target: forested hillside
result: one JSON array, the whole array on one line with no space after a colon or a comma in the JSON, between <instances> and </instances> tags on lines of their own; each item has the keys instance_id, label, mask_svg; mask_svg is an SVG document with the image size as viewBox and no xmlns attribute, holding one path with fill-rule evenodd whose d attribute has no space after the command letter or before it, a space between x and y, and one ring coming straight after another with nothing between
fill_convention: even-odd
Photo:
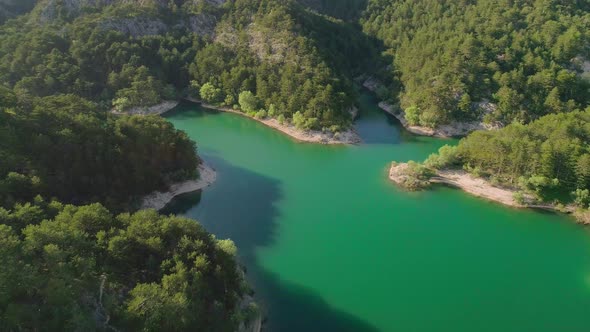
<instances>
[{"instance_id":1,"label":"forested hillside","mask_svg":"<svg viewBox=\"0 0 590 332\"><path fill-rule=\"evenodd\" d=\"M187 58L195 59L193 45L203 45L196 34L184 37L174 29L164 12L129 1L116 6L106 6L111 1L41 1L31 13L10 21L0 27L0 263L0 331L93 331L116 330L168 331L236 331L256 310L242 302L247 289L235 259L236 249L231 241L216 239L193 220L158 215L155 211L115 214L133 210L139 198L155 190L166 190L169 183L197 177L198 158L195 143L164 119L156 116L113 115L110 111L113 99L118 99L123 107L150 105L166 98L174 98L189 83Z\"/></svg>"},{"instance_id":2,"label":"forested hillside","mask_svg":"<svg viewBox=\"0 0 590 332\"><path fill-rule=\"evenodd\" d=\"M32 204L18 205L10 211L0 209L0 330L5 331L221 331L232 332L253 313L253 307L240 307L240 300L247 289L235 262L236 248L230 240L217 240L195 221L178 217L158 215L154 210L114 216L100 204L81 206L65 205L55 201L46 202L38 198Z\"/></svg>"},{"instance_id":3,"label":"forested hillside","mask_svg":"<svg viewBox=\"0 0 590 332\"><path fill-rule=\"evenodd\" d=\"M122 111L135 107L151 106L167 99L176 99L184 95L202 97L211 103L232 107L239 106L239 93L251 92L255 98L244 111L257 112L261 110L274 117L283 116L288 122L298 111L308 129L349 127L351 119L348 109L353 105L355 93L350 78L375 65L367 55L375 54L372 44L360 32L348 23L314 13L295 1L255 0L209 1L74 1L62 2L46 0L40 2L32 13L11 21L0 29L0 82L14 88L17 94L44 96L60 93L74 94ZM200 96L201 88L206 85L211 93Z\"/></svg>"},{"instance_id":4,"label":"forested hillside","mask_svg":"<svg viewBox=\"0 0 590 332\"><path fill-rule=\"evenodd\" d=\"M515 198L522 199L524 194L529 194L540 202L575 204L580 210L580 219L587 223L590 221L590 107L583 111L577 111L561 114L551 114L525 125L515 123L497 131L481 131L473 133L460 141L459 145L455 147L445 146L436 154L430 156L424 163L427 168L437 169L462 168L477 177L482 177L497 185L519 189Z\"/></svg>"},{"instance_id":5,"label":"forested hillside","mask_svg":"<svg viewBox=\"0 0 590 332\"><path fill-rule=\"evenodd\" d=\"M195 153L195 145L184 133L176 131L171 124L159 117L120 116L115 118L95 103L74 95L59 95L26 99L19 99L8 89L0 87L0 154L2 161L0 165L0 205L10 209L15 203L31 201L38 193L46 197L55 197L64 202L77 203L101 202L117 210L128 208L133 200L156 189L164 189L171 182L194 177L199 160Z\"/></svg>"},{"instance_id":6,"label":"forested hillside","mask_svg":"<svg viewBox=\"0 0 590 332\"><path fill-rule=\"evenodd\" d=\"M4 0L0 2L0 24L4 23L8 19L10 19L27 12L31 10L34 6L37 0Z\"/></svg>"},{"instance_id":7,"label":"forested hillside","mask_svg":"<svg viewBox=\"0 0 590 332\"><path fill-rule=\"evenodd\" d=\"M466 121L485 115L486 121L508 124L514 121L526 123L547 114L565 112L585 108L590 100L588 79L583 79L583 68L590 66L590 4L584 1L534 0L505 1L501 0L458 1L416 0L370 0L362 19L362 24L365 32L383 41L394 58L393 67L403 87L399 95L399 101L411 123L432 127L455 120ZM486 110L478 108L478 101L492 101L496 106Z\"/></svg>"}]
</instances>

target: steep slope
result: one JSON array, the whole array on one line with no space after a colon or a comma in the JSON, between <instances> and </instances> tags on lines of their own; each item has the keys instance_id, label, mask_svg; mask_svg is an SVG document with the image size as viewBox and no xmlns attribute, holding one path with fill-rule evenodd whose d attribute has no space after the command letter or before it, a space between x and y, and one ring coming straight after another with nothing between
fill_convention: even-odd
<instances>
[{"instance_id":1,"label":"steep slope","mask_svg":"<svg viewBox=\"0 0 590 332\"><path fill-rule=\"evenodd\" d=\"M0 24L2 24L8 19L10 19L27 12L33 9L35 4L36 0L3 0L0 4Z\"/></svg>"},{"instance_id":2,"label":"steep slope","mask_svg":"<svg viewBox=\"0 0 590 332\"><path fill-rule=\"evenodd\" d=\"M59 93L74 93L125 110L136 106L145 107L186 94L205 99L211 103L232 107L237 106L248 112L264 111L265 115L282 118L286 121L294 121L302 129L327 129L337 131L351 124L349 111L355 100L351 77L374 65L372 44L351 24L315 13L294 1L262 0L209 0L205 1L137 0L114 1L110 0L44 0L39 3L31 14L1 28L0 65L0 81L21 93L43 96ZM239 102L239 95L245 92L253 93L254 99L247 110ZM199 96L203 86L211 87L215 93Z\"/></svg>"},{"instance_id":3,"label":"steep slope","mask_svg":"<svg viewBox=\"0 0 590 332\"><path fill-rule=\"evenodd\" d=\"M563 112L584 108L590 102L589 85L582 75L584 60L590 56L590 17L588 3L579 1L570 2L554 0L522 0L514 1L494 0L468 1L458 0L443 2L433 0L401 1L371 0L362 19L364 31L384 42L394 59L393 64L403 86L398 101L406 112L406 118L411 124L435 127L455 120L467 121L484 116L487 121L496 121L506 124L513 121L528 122L546 114ZM491 100L497 106L483 110L477 102Z\"/></svg>"}]
</instances>

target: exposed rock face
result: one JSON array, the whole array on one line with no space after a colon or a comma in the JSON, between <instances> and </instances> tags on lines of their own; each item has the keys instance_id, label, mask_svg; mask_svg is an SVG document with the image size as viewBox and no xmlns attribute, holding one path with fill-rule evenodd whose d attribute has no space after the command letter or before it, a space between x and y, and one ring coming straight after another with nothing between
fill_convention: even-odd
<instances>
[{"instance_id":1,"label":"exposed rock face","mask_svg":"<svg viewBox=\"0 0 590 332\"><path fill-rule=\"evenodd\" d=\"M80 14L84 8L101 7L112 4L116 0L46 0L39 3L37 7L39 8L38 17L39 21L42 23L50 21L59 17L60 13L65 13L70 16L76 16Z\"/></svg>"},{"instance_id":2,"label":"exposed rock face","mask_svg":"<svg viewBox=\"0 0 590 332\"><path fill-rule=\"evenodd\" d=\"M106 30L116 30L127 35L134 37L138 37L163 34L175 28L186 29L197 34L204 36L213 36L216 27L217 19L214 15L206 13L202 13L189 16L172 24L168 24L158 18L141 16L137 17L112 18L99 23L99 26ZM55 19L64 14L71 18L81 15L86 8L100 8L114 4L135 4L139 6L154 6L167 7L172 0L45 0L38 4L37 11L37 16L35 19L42 23L48 22ZM217 7L224 4L227 0L204 0L209 4ZM188 0L184 2L187 6L196 5L198 0Z\"/></svg>"},{"instance_id":3,"label":"exposed rock face","mask_svg":"<svg viewBox=\"0 0 590 332\"><path fill-rule=\"evenodd\" d=\"M455 121L435 128L423 127L425 126L410 125L405 118L405 113L398 106L390 104L386 102L380 102L378 105L381 109L397 118L403 126L409 131L417 135L440 137L444 138L449 137L455 137L464 136L476 130L492 130L501 128L500 124L491 124L485 123L481 120L462 122ZM483 115L493 112L496 109L496 105L486 100L477 103L473 103L473 107L479 109ZM363 81L363 86L370 91L375 92L382 85L376 78L370 77Z\"/></svg>"},{"instance_id":4,"label":"exposed rock face","mask_svg":"<svg viewBox=\"0 0 590 332\"><path fill-rule=\"evenodd\" d=\"M162 34L167 32L170 28L164 23L158 19L143 17L136 17L132 18L129 18L110 20L104 22L100 25L106 30L116 30L120 32L133 37L137 37Z\"/></svg>"},{"instance_id":5,"label":"exposed rock face","mask_svg":"<svg viewBox=\"0 0 590 332\"><path fill-rule=\"evenodd\" d=\"M125 111L112 110L112 113L117 114L143 115L160 115L165 113L176 107L180 103L177 101L163 101L162 103L155 105L147 107L134 107L129 110Z\"/></svg>"},{"instance_id":6,"label":"exposed rock face","mask_svg":"<svg viewBox=\"0 0 590 332\"><path fill-rule=\"evenodd\" d=\"M199 35L204 36L213 36L217 22L217 18L212 15L206 14L198 14L200 15L195 15L188 18L188 21L184 22L184 26L189 30ZM224 1L222 0L216 0L219 1ZM212 0L210 1L216 1Z\"/></svg>"},{"instance_id":7,"label":"exposed rock face","mask_svg":"<svg viewBox=\"0 0 590 332\"><path fill-rule=\"evenodd\" d=\"M43 0L37 5L38 20L42 23L55 19L60 15L65 14L70 17L75 17L81 15L86 8L100 8L114 4L131 4L139 6L152 6L167 7L172 3L178 5L196 5L203 0L185 0L180 2L172 0ZM128 32L132 35L136 35L138 31L146 31L137 35L148 35L152 32L161 30L164 23L160 22L146 23L146 19L140 19L135 18L126 20L114 20L109 22L109 25L125 33ZM198 14L190 17L179 25L184 26L197 33L211 35L214 28L215 19L212 15L204 14ZM206 3L213 6L218 7L224 4L228 0L204 0Z\"/></svg>"}]
</instances>

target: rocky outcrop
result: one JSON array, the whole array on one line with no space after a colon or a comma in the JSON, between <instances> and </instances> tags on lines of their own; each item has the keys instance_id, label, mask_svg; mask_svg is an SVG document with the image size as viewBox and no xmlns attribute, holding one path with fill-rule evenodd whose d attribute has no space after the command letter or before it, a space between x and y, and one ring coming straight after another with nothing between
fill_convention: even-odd
<instances>
[{"instance_id":1,"label":"rocky outcrop","mask_svg":"<svg viewBox=\"0 0 590 332\"><path fill-rule=\"evenodd\" d=\"M382 101L378 105L381 109L397 118L403 127L410 132L417 135L438 137L442 138L457 137L465 136L471 132L478 130L492 130L501 128L500 124L490 124L486 123L481 119L473 121L460 122L456 121L433 128L422 126L413 125L409 124L405 117L405 113L398 106ZM496 105L486 100L477 103L473 103L473 107L481 111L481 117L495 110ZM363 82L363 87L375 93L382 85L380 81L372 77L368 77Z\"/></svg>"},{"instance_id":2,"label":"rocky outcrop","mask_svg":"<svg viewBox=\"0 0 590 332\"><path fill-rule=\"evenodd\" d=\"M213 36L218 19L213 15L205 12L198 14L189 14L173 23L166 23L161 18L144 16L134 17L114 17L99 23L99 26L107 30L116 30L130 36L137 37L162 34L174 29L184 29L203 36ZM152 5L163 7L163 10L169 6L169 0L44 0L37 7L36 11L37 15L33 19L38 22L43 23L53 20L65 13L69 18L74 18L80 15L88 8L95 8L99 9L114 4L133 4L139 6L145 6ZM216 7L223 5L227 0L204 0L209 4ZM186 0L180 5L197 5L201 1L193 0Z\"/></svg>"},{"instance_id":3,"label":"rocky outcrop","mask_svg":"<svg viewBox=\"0 0 590 332\"><path fill-rule=\"evenodd\" d=\"M120 111L113 108L112 113L117 114L141 115L160 115L165 113L176 107L179 103L179 101L164 101L161 103L156 105L143 107L135 107L125 111Z\"/></svg>"},{"instance_id":4,"label":"rocky outcrop","mask_svg":"<svg viewBox=\"0 0 590 332\"><path fill-rule=\"evenodd\" d=\"M137 38L138 37L164 34L170 29L164 22L159 19L144 17L134 17L132 18L114 19L105 21L101 23L101 27L105 30L115 30L127 35Z\"/></svg>"},{"instance_id":5,"label":"rocky outcrop","mask_svg":"<svg viewBox=\"0 0 590 332\"><path fill-rule=\"evenodd\" d=\"M189 180L177 183L171 185L168 191L164 192L154 192L144 197L141 205L141 209L154 209L159 210L164 208L173 198L182 194L193 192L203 189L214 183L217 177L215 170L205 164L201 164L198 169L199 173L199 179L195 180Z\"/></svg>"},{"instance_id":6,"label":"rocky outcrop","mask_svg":"<svg viewBox=\"0 0 590 332\"><path fill-rule=\"evenodd\" d=\"M190 16L186 21L181 24L190 31L199 35L204 36L210 36L214 35L215 30L217 23L217 19L215 16L207 14L200 14L198 15Z\"/></svg>"}]
</instances>

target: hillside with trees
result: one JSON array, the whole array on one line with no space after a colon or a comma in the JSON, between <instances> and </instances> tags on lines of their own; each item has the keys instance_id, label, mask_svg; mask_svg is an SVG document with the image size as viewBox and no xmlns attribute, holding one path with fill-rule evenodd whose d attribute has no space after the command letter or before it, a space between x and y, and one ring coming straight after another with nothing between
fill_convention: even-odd
<instances>
[{"instance_id":1,"label":"hillside with trees","mask_svg":"<svg viewBox=\"0 0 590 332\"><path fill-rule=\"evenodd\" d=\"M566 112L585 108L590 101L589 84L582 71L590 58L590 5L584 1L528 0L509 1L499 0L463 1L410 0L404 1L371 0L361 20L365 32L383 41L393 59L394 76L401 82L401 91L393 91L391 97L405 111L410 124L434 127L454 121L468 121L481 118L488 122L497 122L505 125L515 121L526 123L547 114ZM481 107L482 102L491 102L494 107Z\"/></svg>"},{"instance_id":2,"label":"hillside with trees","mask_svg":"<svg viewBox=\"0 0 590 332\"><path fill-rule=\"evenodd\" d=\"M199 160L195 153L195 143L190 140L185 133L175 130L172 125L160 117L120 116L112 115L95 103L74 95L58 95L20 99L9 89L0 87L0 154L2 161L0 165L0 205L9 208L16 203L29 201L39 194L45 197L54 197L64 202L79 204L101 202L110 208L120 211L133 206L134 200L155 190L166 189L171 182L197 177L196 171Z\"/></svg>"},{"instance_id":3,"label":"hillside with trees","mask_svg":"<svg viewBox=\"0 0 590 332\"><path fill-rule=\"evenodd\" d=\"M55 201L47 202L38 197L31 203L16 206L10 211L0 208L0 330L7 331L107 331L236 331L240 323L255 313L255 306L240 306L241 297L248 291L235 261L236 247L230 240L217 240L193 220L171 216L162 216L151 210L115 216L100 204L80 206L66 205Z\"/></svg>"},{"instance_id":4,"label":"hillside with trees","mask_svg":"<svg viewBox=\"0 0 590 332\"><path fill-rule=\"evenodd\" d=\"M239 108L239 93L250 92L255 96L252 111L290 121L296 113L305 119L308 129L331 128L336 131L352 124L349 110L356 99L351 77L375 66L367 54L376 54L372 43L350 23L319 14L294 1L256 0L209 1L75 1L63 3L49 0L40 2L31 14L10 21L0 28L0 82L14 89L16 93L43 96L58 94L74 94L104 105L123 111L136 107L152 106L164 100L190 96L204 99L210 103ZM203 86L211 86L215 94L199 95Z\"/></svg>"},{"instance_id":5,"label":"hillside with trees","mask_svg":"<svg viewBox=\"0 0 590 332\"><path fill-rule=\"evenodd\" d=\"M533 198L538 203L552 203L558 206L573 205L579 209L578 218L585 223L590 223L590 107L584 111L575 111L567 113L547 115L526 125L515 123L496 131L478 131L461 140L457 146L443 146L438 153L432 155L421 165L415 166L411 177L422 176L426 172L432 177L437 170L462 169L476 177L485 179L493 185L515 189L516 193L514 199L521 202L526 195Z\"/></svg>"}]
</instances>

